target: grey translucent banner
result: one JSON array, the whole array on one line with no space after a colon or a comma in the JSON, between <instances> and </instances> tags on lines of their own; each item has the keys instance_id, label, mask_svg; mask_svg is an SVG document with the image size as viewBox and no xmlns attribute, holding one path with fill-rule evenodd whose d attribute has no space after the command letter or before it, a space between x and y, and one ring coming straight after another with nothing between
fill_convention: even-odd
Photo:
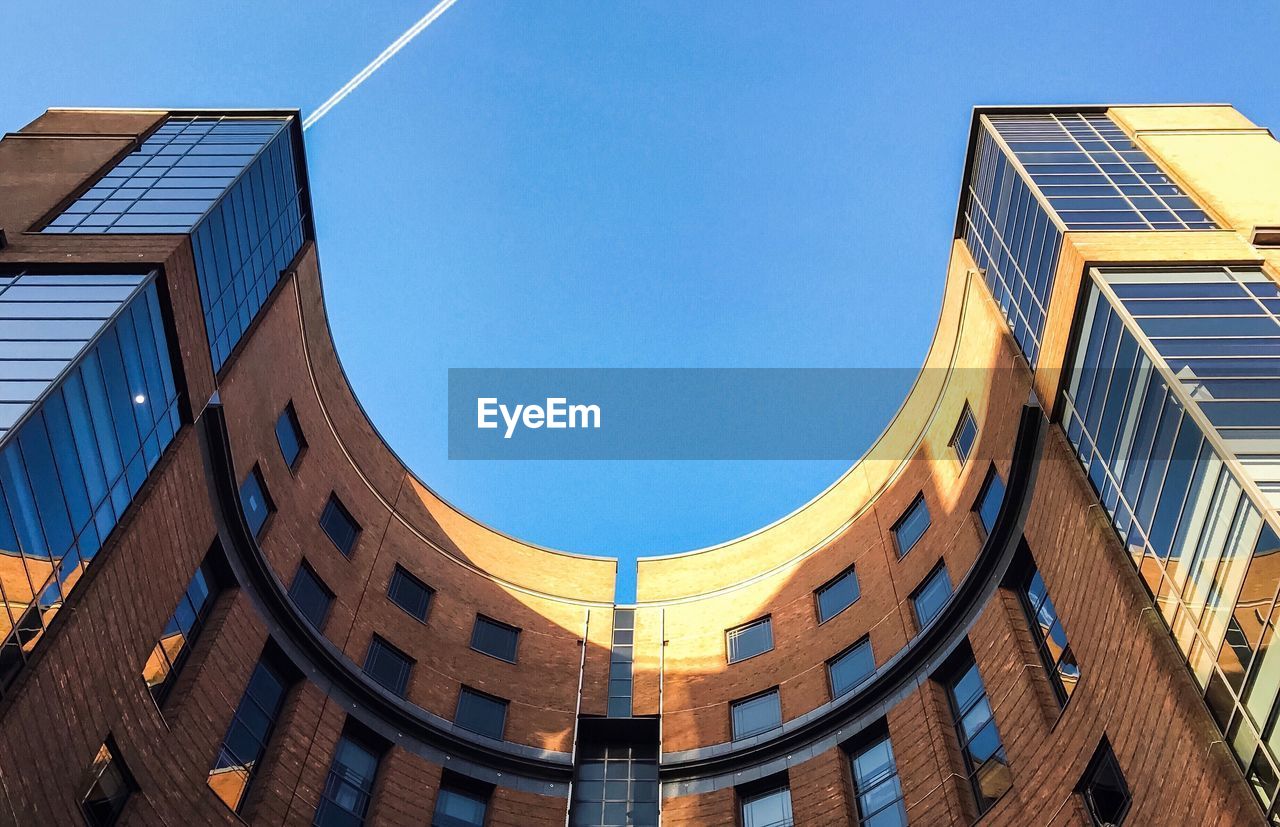
<instances>
[{"instance_id":1,"label":"grey translucent banner","mask_svg":"<svg viewBox=\"0 0 1280 827\"><path fill-rule=\"evenodd\" d=\"M972 377L959 377L966 369L922 372L913 368L799 369L450 369L449 374L449 455L450 459L773 460L856 459L864 454L897 413L915 381L940 387L945 380L977 389L1009 386L986 369L971 369ZM875 446L886 457L911 450L899 440ZM918 431L924 421L894 426ZM929 417L933 407L927 404L917 416Z\"/></svg>"}]
</instances>

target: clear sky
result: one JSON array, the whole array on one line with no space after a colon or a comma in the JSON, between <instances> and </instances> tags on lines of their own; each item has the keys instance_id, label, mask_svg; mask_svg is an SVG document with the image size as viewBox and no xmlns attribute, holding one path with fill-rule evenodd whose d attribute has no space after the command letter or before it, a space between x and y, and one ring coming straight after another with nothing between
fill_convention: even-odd
<instances>
[{"instance_id":1,"label":"clear sky","mask_svg":"<svg viewBox=\"0 0 1280 827\"><path fill-rule=\"evenodd\" d=\"M631 594L631 557L691 549L735 537L787 514L832 483L848 462L450 462L446 456L446 370L450 367L916 367L923 358L938 310L971 107L978 104L1229 101L1262 126L1280 128L1273 36L1280 30L1280 4L1265 2L1036 3L664 2L462 0L306 135L328 309L344 365L374 423L411 467L446 498L497 528L543 545L622 556L620 596ZM7 3L1 59L0 129L15 130L49 106L317 106L430 7L432 2L152 2Z\"/></svg>"}]
</instances>

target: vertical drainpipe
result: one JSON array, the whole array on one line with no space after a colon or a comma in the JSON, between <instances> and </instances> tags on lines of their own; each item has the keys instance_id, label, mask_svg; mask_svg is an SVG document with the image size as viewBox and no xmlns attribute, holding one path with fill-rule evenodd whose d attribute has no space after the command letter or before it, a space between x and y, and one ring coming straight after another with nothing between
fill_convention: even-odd
<instances>
[{"instance_id":1,"label":"vertical drainpipe","mask_svg":"<svg viewBox=\"0 0 1280 827\"><path fill-rule=\"evenodd\" d=\"M584 622L582 636L580 644L580 659L578 681L571 750L571 763L576 769L576 760L578 741L578 733L581 710L585 668L585 657L588 644L589 622L591 609L587 608L584 612ZM565 820L565 827L569 827L569 823L573 789L574 783L573 774L571 774L568 789Z\"/></svg>"},{"instance_id":2,"label":"vertical drainpipe","mask_svg":"<svg viewBox=\"0 0 1280 827\"><path fill-rule=\"evenodd\" d=\"M660 768L661 761L664 727L664 693L665 671L665 650L667 643L665 635L665 607L659 609L660 626L659 681L659 728L658 763ZM664 797L662 791L661 783L659 779L659 796L658 800L659 824L661 826Z\"/></svg>"}]
</instances>

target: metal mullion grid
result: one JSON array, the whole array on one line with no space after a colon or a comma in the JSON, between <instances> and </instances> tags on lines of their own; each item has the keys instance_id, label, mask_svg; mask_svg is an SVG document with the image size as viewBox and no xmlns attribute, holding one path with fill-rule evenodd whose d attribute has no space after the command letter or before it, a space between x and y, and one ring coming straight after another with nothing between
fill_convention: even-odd
<instances>
[{"instance_id":1,"label":"metal mullion grid","mask_svg":"<svg viewBox=\"0 0 1280 827\"><path fill-rule=\"evenodd\" d=\"M133 170L127 178L113 190L113 194L123 188L137 177L137 171L146 167L146 163L130 168ZM190 123L194 123L196 119L192 119L178 132L169 135L162 148L167 148L174 145L174 139L185 132ZM127 209L115 214L110 224L101 226L100 232L105 233L116 226L122 216L127 213ZM186 145L186 149L181 154L176 156L173 164L169 165L169 169L175 167L180 159L187 157L191 152L191 148L195 146L198 141ZM159 153L159 147L156 152L150 153L148 157L157 157ZM146 188L147 193L154 188L155 184L151 183ZM161 180L166 173L161 172L159 176L152 181ZM96 209L92 212L84 214L84 216L98 214ZM83 225L83 218L76 225L76 229ZM105 203L111 196L107 196L101 200ZM135 204L141 197L132 200ZM118 164L113 170L120 168Z\"/></svg>"},{"instance_id":2,"label":"metal mullion grid","mask_svg":"<svg viewBox=\"0 0 1280 827\"><path fill-rule=\"evenodd\" d=\"M870 780L865 789L857 783L856 762L861 756L877 745L880 741L874 741L865 750L853 756L852 760L855 795L855 801L859 823L867 823L881 813L905 801L905 794L899 783L897 796L882 806L870 812L863 812L862 801L864 797L870 797L872 793L884 786L899 780L899 775L896 764L896 756L892 751L892 747L887 735L882 739L888 743L891 761L889 767L880 778Z\"/></svg>"},{"instance_id":3,"label":"metal mullion grid","mask_svg":"<svg viewBox=\"0 0 1280 827\"><path fill-rule=\"evenodd\" d=\"M995 725L994 711L990 707L989 696L975 664L970 666L975 672L982 687L970 704L962 709L956 696L954 682L950 685L948 694L954 715L954 727L957 735L966 769L966 777L976 797L980 794L975 779L981 767L975 764L970 748L973 739L979 735L990 725ZM973 736L966 736L964 730L964 717L983 701L987 701L988 711L987 720L975 729ZM1004 747L997 728L996 733L999 747L991 756L1004 755ZM980 812L985 812L988 808L982 806L982 801L977 801ZM967 669L958 676L963 677L969 670Z\"/></svg>"},{"instance_id":4,"label":"metal mullion grid","mask_svg":"<svg viewBox=\"0 0 1280 827\"><path fill-rule=\"evenodd\" d=\"M1039 337L1031 328L1029 320L1014 299L1014 291L1010 286L1001 268L997 266L998 256L993 255L982 240L980 231L974 232L991 265L987 269L993 272L999 280L1008 299L1009 308L1028 328L1038 351L1040 342ZM991 226L993 240L999 243L1000 248L1004 250L1014 270L1014 274L1026 284L1026 278L1019 263L1009 251L1000 229L991 218L985 207L971 190L972 202L981 210L983 219ZM1044 309L1034 291L1029 291L1032 299L1039 310L1044 313ZM1016 326L1010 321L1011 328Z\"/></svg>"},{"instance_id":5,"label":"metal mullion grid","mask_svg":"<svg viewBox=\"0 0 1280 827\"><path fill-rule=\"evenodd\" d=\"M1146 226L1146 229L1155 231L1154 225L1115 181L1112 177L1083 145L1076 136L1064 126L1064 130L1071 141L1075 143L1081 153L1092 163L1099 173L1105 177L1115 192L1123 199ZM1130 165L1128 161L1096 128L1088 119L1077 114L1076 116L1097 139L1106 145L1111 152L1116 155L1129 171L1146 185L1145 179ZM1186 227L1185 222L1181 222L1181 217L1165 204L1168 211ZM1054 113L1052 117L1061 123L1058 115ZM1164 204L1163 198L1160 203Z\"/></svg>"}]
</instances>

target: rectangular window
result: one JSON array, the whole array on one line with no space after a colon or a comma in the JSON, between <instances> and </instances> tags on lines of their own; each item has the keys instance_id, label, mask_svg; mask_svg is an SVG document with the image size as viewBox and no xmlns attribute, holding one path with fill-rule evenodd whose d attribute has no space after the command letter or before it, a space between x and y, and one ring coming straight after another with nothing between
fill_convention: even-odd
<instances>
[{"instance_id":1,"label":"rectangular window","mask_svg":"<svg viewBox=\"0 0 1280 827\"><path fill-rule=\"evenodd\" d=\"M1032 634L1059 704L1064 705L1069 699L1079 679L1080 672L1056 609L1048 593L1041 575L1033 566L1023 579L1018 591L1019 597L1028 618Z\"/></svg>"},{"instance_id":2,"label":"rectangular window","mask_svg":"<svg viewBox=\"0 0 1280 827\"><path fill-rule=\"evenodd\" d=\"M373 635L367 652L364 667L364 672L385 688L402 697L407 689L414 661L402 652L378 636Z\"/></svg>"},{"instance_id":3,"label":"rectangular window","mask_svg":"<svg viewBox=\"0 0 1280 827\"><path fill-rule=\"evenodd\" d=\"M974 417L967 403L950 441L950 445L955 451L961 463L965 463L970 455L978 435L978 428Z\"/></svg>"},{"instance_id":4,"label":"rectangular window","mask_svg":"<svg viewBox=\"0 0 1280 827\"><path fill-rule=\"evenodd\" d=\"M850 567L833 579L819 588L816 593L816 598L819 623L824 623L839 614L855 602L861 594L854 567Z\"/></svg>"},{"instance_id":5,"label":"rectangular window","mask_svg":"<svg viewBox=\"0 0 1280 827\"><path fill-rule=\"evenodd\" d=\"M116 823L128 800L138 787L133 777L124 763L112 738L108 737L98 750L90 771L92 781L81 802L81 809L90 827L110 827Z\"/></svg>"},{"instance_id":6,"label":"rectangular window","mask_svg":"<svg viewBox=\"0 0 1280 827\"><path fill-rule=\"evenodd\" d=\"M726 631L727 656L729 663L739 662L771 650L773 646L771 623L771 617L765 617Z\"/></svg>"},{"instance_id":7,"label":"rectangular window","mask_svg":"<svg viewBox=\"0 0 1280 827\"><path fill-rule=\"evenodd\" d=\"M455 776L446 769L437 794L431 827L484 827L487 813L489 791L470 779Z\"/></svg>"},{"instance_id":8,"label":"rectangular window","mask_svg":"<svg viewBox=\"0 0 1280 827\"><path fill-rule=\"evenodd\" d=\"M388 596L391 601L420 621L425 623L433 591L427 586L400 566L396 564L388 589Z\"/></svg>"},{"instance_id":9,"label":"rectangular window","mask_svg":"<svg viewBox=\"0 0 1280 827\"><path fill-rule=\"evenodd\" d=\"M301 614L318 630L322 630L334 595L309 565L304 560L299 566L289 590L289 596Z\"/></svg>"},{"instance_id":10,"label":"rectangular window","mask_svg":"<svg viewBox=\"0 0 1280 827\"><path fill-rule=\"evenodd\" d=\"M1119 827L1127 816L1131 803L1131 793L1108 740L1104 737L1095 752L1077 789L1082 796L1093 823L1097 827L1112 825Z\"/></svg>"},{"instance_id":11,"label":"rectangular window","mask_svg":"<svg viewBox=\"0 0 1280 827\"><path fill-rule=\"evenodd\" d=\"M259 468L255 465L240 487L240 498L243 512L251 532L255 538L260 537L268 518L274 510L274 505L269 496Z\"/></svg>"},{"instance_id":12,"label":"rectangular window","mask_svg":"<svg viewBox=\"0 0 1280 827\"><path fill-rule=\"evenodd\" d=\"M936 617L946 603L952 592L952 586L945 565L940 563L928 576L912 595L912 602L918 628L923 629Z\"/></svg>"},{"instance_id":13,"label":"rectangular window","mask_svg":"<svg viewBox=\"0 0 1280 827\"><path fill-rule=\"evenodd\" d=\"M462 686L459 696L455 716L455 724L470 731L498 740L503 738L508 701L491 696Z\"/></svg>"},{"instance_id":14,"label":"rectangular window","mask_svg":"<svg viewBox=\"0 0 1280 827\"><path fill-rule=\"evenodd\" d=\"M306 446L306 441L300 427L292 402L289 402L278 418L275 427L277 442L286 465L291 469L296 468L299 460Z\"/></svg>"},{"instance_id":15,"label":"rectangular window","mask_svg":"<svg viewBox=\"0 0 1280 827\"><path fill-rule=\"evenodd\" d=\"M635 609L615 609L613 613L613 623L607 713L607 717L630 717L632 713L634 634L635 628Z\"/></svg>"},{"instance_id":16,"label":"rectangular window","mask_svg":"<svg viewBox=\"0 0 1280 827\"><path fill-rule=\"evenodd\" d=\"M973 510L977 516L984 535L989 534L993 529L1005 496L1005 484L993 465L989 470Z\"/></svg>"},{"instance_id":17,"label":"rectangular window","mask_svg":"<svg viewBox=\"0 0 1280 827\"><path fill-rule=\"evenodd\" d=\"M170 691L220 591L220 583L211 557L207 557L197 569L164 628L144 667L143 676L157 705L161 705Z\"/></svg>"},{"instance_id":18,"label":"rectangular window","mask_svg":"<svg viewBox=\"0 0 1280 827\"><path fill-rule=\"evenodd\" d=\"M282 708L288 685L284 675L264 657L256 665L221 746L214 765L209 773L207 783L217 796L233 810L238 811L242 806L252 779L259 768L273 729Z\"/></svg>"},{"instance_id":19,"label":"rectangular window","mask_svg":"<svg viewBox=\"0 0 1280 827\"><path fill-rule=\"evenodd\" d=\"M876 668L869 638L864 638L829 661L827 665L832 697L837 698L856 687L872 675Z\"/></svg>"},{"instance_id":20,"label":"rectangular window","mask_svg":"<svg viewBox=\"0 0 1280 827\"><path fill-rule=\"evenodd\" d=\"M360 528L352 516L335 495L331 494L320 519L320 525L334 544L345 556L349 556L355 544Z\"/></svg>"},{"instance_id":21,"label":"rectangular window","mask_svg":"<svg viewBox=\"0 0 1280 827\"><path fill-rule=\"evenodd\" d=\"M598 740L580 728L570 809L569 824L573 827L614 827L618 825L632 825L654 827L659 823L659 797L657 731L657 719L647 719L652 740L640 730L632 730L636 737L605 734Z\"/></svg>"},{"instance_id":22,"label":"rectangular window","mask_svg":"<svg viewBox=\"0 0 1280 827\"><path fill-rule=\"evenodd\" d=\"M784 785L770 790L741 798L742 827L790 827L794 824L791 799L788 786Z\"/></svg>"},{"instance_id":23,"label":"rectangular window","mask_svg":"<svg viewBox=\"0 0 1280 827\"><path fill-rule=\"evenodd\" d=\"M737 740L768 731L782 725L779 691L775 688L757 695L731 703L732 738Z\"/></svg>"},{"instance_id":24,"label":"rectangular window","mask_svg":"<svg viewBox=\"0 0 1280 827\"><path fill-rule=\"evenodd\" d=\"M906 511L892 527L892 532L899 557L905 556L918 542L930 525L930 517L924 497L922 492L915 499Z\"/></svg>"},{"instance_id":25,"label":"rectangular window","mask_svg":"<svg viewBox=\"0 0 1280 827\"><path fill-rule=\"evenodd\" d=\"M974 794L979 814L985 813L1011 786L1011 777L1002 743L996 726L983 682L971 654L966 654L945 682L967 776Z\"/></svg>"},{"instance_id":26,"label":"rectangular window","mask_svg":"<svg viewBox=\"0 0 1280 827\"><path fill-rule=\"evenodd\" d=\"M340 737L313 823L314 827L360 827L365 823L372 797L382 749L374 746L371 738L354 732L349 727Z\"/></svg>"},{"instance_id":27,"label":"rectangular window","mask_svg":"<svg viewBox=\"0 0 1280 827\"><path fill-rule=\"evenodd\" d=\"M515 663L520 629L477 615L473 628L470 646L477 651L508 662Z\"/></svg>"},{"instance_id":28,"label":"rectangular window","mask_svg":"<svg viewBox=\"0 0 1280 827\"><path fill-rule=\"evenodd\" d=\"M903 791L901 786L889 737L885 735L854 753L851 760L859 822L866 827L905 827L908 823Z\"/></svg>"}]
</instances>

